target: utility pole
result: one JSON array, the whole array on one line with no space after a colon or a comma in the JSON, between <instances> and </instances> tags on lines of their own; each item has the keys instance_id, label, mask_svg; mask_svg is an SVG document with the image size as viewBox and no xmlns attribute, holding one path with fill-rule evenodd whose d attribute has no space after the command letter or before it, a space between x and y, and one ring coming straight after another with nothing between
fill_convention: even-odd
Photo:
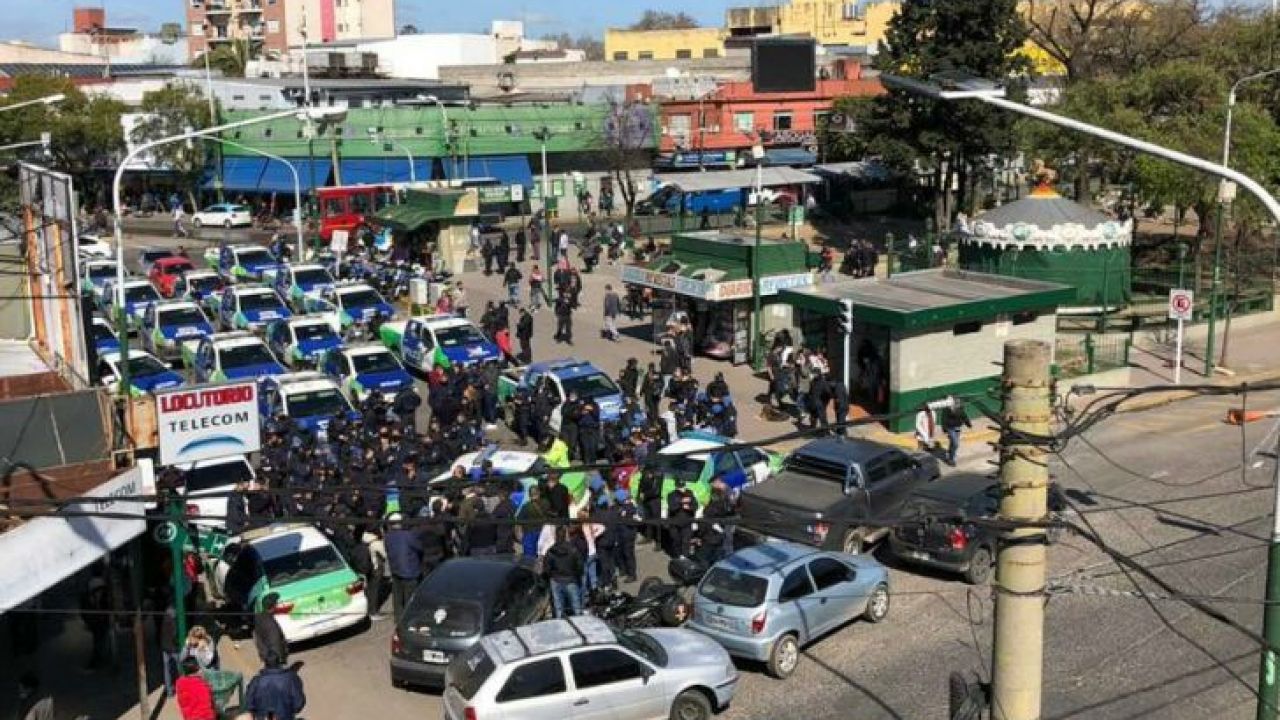
<instances>
[{"instance_id":1,"label":"utility pole","mask_svg":"<svg viewBox=\"0 0 1280 720\"><path fill-rule=\"evenodd\" d=\"M1280 706L1280 681L1277 677L1277 657L1273 648L1280 647L1280 424L1272 431L1276 436L1276 444L1272 451L1274 492L1272 526L1268 554L1263 627L1263 636L1266 644L1262 650L1259 670L1257 720L1276 720Z\"/></svg>"},{"instance_id":2,"label":"utility pole","mask_svg":"<svg viewBox=\"0 0 1280 720\"><path fill-rule=\"evenodd\" d=\"M1044 528L1025 527L1005 532L998 548L995 585L992 720L1039 720L1041 713L1046 542ZM1048 516L1047 492L1049 479L1045 450L1036 445L1012 439L1008 430L1042 437L1050 433L1050 345L1041 341L1019 340L1004 344L1002 419L1008 429L1001 443L1000 478L1002 492L998 519L1016 523L1043 522Z\"/></svg>"}]
</instances>

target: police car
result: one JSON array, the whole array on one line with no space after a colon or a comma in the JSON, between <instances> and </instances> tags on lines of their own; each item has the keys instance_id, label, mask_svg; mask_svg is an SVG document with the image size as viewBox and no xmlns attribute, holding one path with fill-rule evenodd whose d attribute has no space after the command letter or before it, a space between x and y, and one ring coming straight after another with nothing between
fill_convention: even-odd
<instances>
[{"instance_id":1,"label":"police car","mask_svg":"<svg viewBox=\"0 0 1280 720\"><path fill-rule=\"evenodd\" d=\"M107 353L119 351L121 346L119 339L111 322L103 318L95 316L91 320L89 331L92 343L96 352L100 356Z\"/></svg>"},{"instance_id":2,"label":"police car","mask_svg":"<svg viewBox=\"0 0 1280 720\"><path fill-rule=\"evenodd\" d=\"M108 283L104 288L99 298L101 309L107 317L117 317L119 299L123 295L124 310L128 325L132 329L138 326L147 307L163 300L158 292L147 279L125 279L119 291L115 282Z\"/></svg>"},{"instance_id":3,"label":"police car","mask_svg":"<svg viewBox=\"0 0 1280 720\"><path fill-rule=\"evenodd\" d=\"M403 388L414 388L414 380L387 347L373 344L365 344L339 349L325 354L321 365L324 372L337 380L352 400L358 403L362 402L373 392L381 393L386 400L391 401Z\"/></svg>"},{"instance_id":4,"label":"police car","mask_svg":"<svg viewBox=\"0 0 1280 720\"><path fill-rule=\"evenodd\" d=\"M346 283L323 289L319 292L304 296L303 302L306 313L336 313L339 329L344 330L353 325L366 324L379 316L385 320L394 315L394 308L375 290L366 283Z\"/></svg>"},{"instance_id":5,"label":"police car","mask_svg":"<svg viewBox=\"0 0 1280 720\"><path fill-rule=\"evenodd\" d=\"M203 338L199 344L191 364L196 382L200 383L262 377L285 374L286 370L276 359L263 341L253 334L246 332L230 332L216 334Z\"/></svg>"},{"instance_id":6,"label":"police car","mask_svg":"<svg viewBox=\"0 0 1280 720\"><path fill-rule=\"evenodd\" d=\"M520 376L514 379L506 375L499 378L499 399L504 402L515 395L518 390L525 389L533 398L538 393L544 393L552 399L553 408L549 423L550 427L558 432L561 425L561 407L571 393L581 400L592 400L599 408L601 421L614 422L621 416L623 405L623 393L608 375L591 363L570 358L530 364Z\"/></svg>"},{"instance_id":7,"label":"police car","mask_svg":"<svg viewBox=\"0 0 1280 720\"><path fill-rule=\"evenodd\" d=\"M246 280L260 280L266 270L279 264L279 260L264 247L250 244L241 245L225 245L220 248L211 248L204 254L205 260L209 267L225 276L241 281Z\"/></svg>"},{"instance_id":8,"label":"police car","mask_svg":"<svg viewBox=\"0 0 1280 720\"><path fill-rule=\"evenodd\" d=\"M646 459L643 468L656 470L663 478L662 487L663 507L666 498L675 488L676 480L683 480L704 508L710 498L712 481L718 478L724 481L734 496L743 488L767 480L781 468L783 455L756 448L724 449L737 441L710 433L695 431L680 434L676 440ZM633 473L630 490L634 493L638 492L641 472Z\"/></svg>"},{"instance_id":9,"label":"police car","mask_svg":"<svg viewBox=\"0 0 1280 720\"><path fill-rule=\"evenodd\" d=\"M157 391L179 387L184 384L184 378L156 357L143 350L130 350L128 356L129 394L134 397ZM114 392L118 392L123 374L123 354L117 351L100 355L97 371L101 384Z\"/></svg>"},{"instance_id":10,"label":"police car","mask_svg":"<svg viewBox=\"0 0 1280 720\"><path fill-rule=\"evenodd\" d=\"M146 308L141 324L140 336L144 348L166 361L182 360L189 363L201 338L213 334L213 329L198 304L190 301L175 300L151 304Z\"/></svg>"},{"instance_id":11,"label":"police car","mask_svg":"<svg viewBox=\"0 0 1280 720\"><path fill-rule=\"evenodd\" d=\"M303 265L281 265L267 272L264 277L269 281L279 296L294 310L305 311L304 298L310 294L316 294L333 287L336 281L333 276L324 266L317 264L307 264Z\"/></svg>"},{"instance_id":12,"label":"police car","mask_svg":"<svg viewBox=\"0 0 1280 720\"><path fill-rule=\"evenodd\" d=\"M480 478L485 462L492 463L493 474L517 479L526 493L530 487L537 485L550 467L539 453L499 449L497 445L490 445L481 450L462 455L449 464L445 470L430 480L432 486L447 484L451 479L455 468L461 467L469 479ZM570 492L572 498L577 502L585 492L587 479L586 472L565 472L560 475L561 482Z\"/></svg>"},{"instance_id":13,"label":"police car","mask_svg":"<svg viewBox=\"0 0 1280 720\"><path fill-rule=\"evenodd\" d=\"M220 327L225 330L246 330L257 331L266 327L270 322L291 317L292 313L281 301L272 289L261 286L229 286L222 291L217 315Z\"/></svg>"},{"instance_id":14,"label":"police car","mask_svg":"<svg viewBox=\"0 0 1280 720\"><path fill-rule=\"evenodd\" d=\"M117 262L105 260L89 260L81 263L80 286L82 293L91 295L96 304L101 305L100 299L102 292L106 285L114 281L117 277Z\"/></svg>"},{"instance_id":15,"label":"police car","mask_svg":"<svg viewBox=\"0 0 1280 720\"><path fill-rule=\"evenodd\" d=\"M226 283L225 279L215 271L209 270L193 270L180 277L174 282L173 297L177 299L189 300L203 303L207 297L212 296L216 298Z\"/></svg>"},{"instance_id":16,"label":"police car","mask_svg":"<svg viewBox=\"0 0 1280 720\"><path fill-rule=\"evenodd\" d=\"M260 392L260 414L264 423L281 414L286 415L300 427L309 431L323 432L335 415L342 413L354 420L357 414L335 380L319 372L299 372L264 379Z\"/></svg>"},{"instance_id":17,"label":"police car","mask_svg":"<svg viewBox=\"0 0 1280 720\"><path fill-rule=\"evenodd\" d=\"M379 329L380 338L385 345L399 353L406 365L422 372L428 372L436 366L464 366L491 360L502 362L502 354L498 347L477 327L467 319L445 314L411 318L405 322L386 323Z\"/></svg>"},{"instance_id":18,"label":"police car","mask_svg":"<svg viewBox=\"0 0 1280 720\"><path fill-rule=\"evenodd\" d=\"M274 354L287 366L293 369L316 366L319 359L324 353L341 347L345 344L327 319L315 316L296 316L289 318L275 321L269 325L266 334L267 343Z\"/></svg>"}]
</instances>

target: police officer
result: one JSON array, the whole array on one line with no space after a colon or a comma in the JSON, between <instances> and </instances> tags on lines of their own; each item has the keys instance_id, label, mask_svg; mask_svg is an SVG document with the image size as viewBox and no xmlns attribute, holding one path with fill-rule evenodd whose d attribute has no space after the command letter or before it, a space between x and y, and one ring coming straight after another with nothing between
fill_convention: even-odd
<instances>
[{"instance_id":1,"label":"police officer","mask_svg":"<svg viewBox=\"0 0 1280 720\"><path fill-rule=\"evenodd\" d=\"M599 455L599 448L601 437L601 428L599 414L599 409L594 402L589 399L580 404L578 416L578 439L581 450L581 459L584 464L592 465L597 462Z\"/></svg>"},{"instance_id":2,"label":"police officer","mask_svg":"<svg viewBox=\"0 0 1280 720\"><path fill-rule=\"evenodd\" d=\"M639 512L626 489L618 488L614 494L614 505L619 523L616 526L615 565L619 574L623 575L623 580L628 583L636 581L636 568L635 547Z\"/></svg>"},{"instance_id":3,"label":"police officer","mask_svg":"<svg viewBox=\"0 0 1280 720\"><path fill-rule=\"evenodd\" d=\"M644 530L647 538L657 544L662 536L661 527L656 523L662 516L662 492L663 478L661 472L653 467L643 468L638 490L638 497L644 520L649 523Z\"/></svg>"},{"instance_id":4,"label":"police officer","mask_svg":"<svg viewBox=\"0 0 1280 720\"><path fill-rule=\"evenodd\" d=\"M681 478L677 478L675 488L667 500L667 519L670 523L670 546L667 551L672 558L689 555L693 530L692 524L697 515L698 501L691 491L685 486L685 481Z\"/></svg>"},{"instance_id":5,"label":"police officer","mask_svg":"<svg viewBox=\"0 0 1280 720\"><path fill-rule=\"evenodd\" d=\"M555 302L554 311L556 319L556 331L554 337L556 341L572 345L572 314L574 307L568 292L560 292Z\"/></svg>"},{"instance_id":6,"label":"police officer","mask_svg":"<svg viewBox=\"0 0 1280 720\"><path fill-rule=\"evenodd\" d=\"M398 392L393 401L393 412L407 434L416 434L416 413L422 402L414 387L410 385L403 388Z\"/></svg>"},{"instance_id":7,"label":"police officer","mask_svg":"<svg viewBox=\"0 0 1280 720\"><path fill-rule=\"evenodd\" d=\"M533 428L533 408L527 388L521 387L517 391L511 403L512 423L512 428L516 435L520 446L525 447L528 443L528 438Z\"/></svg>"},{"instance_id":8,"label":"police officer","mask_svg":"<svg viewBox=\"0 0 1280 720\"><path fill-rule=\"evenodd\" d=\"M570 391L565 401L561 406L561 435L569 449L571 459L581 457L579 442L580 438L579 420L581 415L581 404L575 392Z\"/></svg>"}]
</instances>

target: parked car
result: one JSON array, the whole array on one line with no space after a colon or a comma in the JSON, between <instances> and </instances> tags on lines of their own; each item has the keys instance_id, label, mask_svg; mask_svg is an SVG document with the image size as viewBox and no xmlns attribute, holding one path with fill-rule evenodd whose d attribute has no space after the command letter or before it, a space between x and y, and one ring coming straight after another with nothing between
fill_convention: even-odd
<instances>
[{"instance_id":1,"label":"parked car","mask_svg":"<svg viewBox=\"0 0 1280 720\"><path fill-rule=\"evenodd\" d=\"M192 214L191 224L196 228L200 228L204 226L239 227L252 225L252 213L247 206L228 203L221 203L208 206L203 209Z\"/></svg>"},{"instance_id":2,"label":"parked car","mask_svg":"<svg viewBox=\"0 0 1280 720\"><path fill-rule=\"evenodd\" d=\"M240 244L209 248L204 254L204 258L209 268L219 272L225 277L238 281L260 281L266 271L279 265L280 261L265 247L252 244Z\"/></svg>"},{"instance_id":3,"label":"parked car","mask_svg":"<svg viewBox=\"0 0 1280 720\"><path fill-rule=\"evenodd\" d=\"M177 281L186 274L196 269L193 263L187 258L176 256L160 257L150 264L147 276L163 297L174 298Z\"/></svg>"},{"instance_id":4,"label":"parked car","mask_svg":"<svg viewBox=\"0 0 1280 720\"><path fill-rule=\"evenodd\" d=\"M201 339L213 333L213 328L197 303L184 300L170 300L153 304L147 307L142 320L139 334L143 347L167 362L182 361L185 365L190 363Z\"/></svg>"},{"instance_id":5,"label":"parked car","mask_svg":"<svg viewBox=\"0 0 1280 720\"><path fill-rule=\"evenodd\" d=\"M113 318L117 317L119 297L122 294L127 323L130 329L137 328L147 307L152 304L163 300L148 280L135 278L127 278L122 285L122 293L118 292L114 280L107 283L99 296L99 306L105 316Z\"/></svg>"},{"instance_id":6,"label":"parked car","mask_svg":"<svg viewBox=\"0 0 1280 720\"><path fill-rule=\"evenodd\" d=\"M267 327L266 340L273 353L288 366L293 369L314 368L325 353L342 347L345 343L326 318L302 315L274 321Z\"/></svg>"},{"instance_id":7,"label":"parked car","mask_svg":"<svg viewBox=\"0 0 1280 720\"><path fill-rule=\"evenodd\" d=\"M498 398L502 403L514 396L519 389L526 389L531 397L538 393L545 393L552 399L553 409L548 425L558 433L561 426L561 407L570 392L575 393L579 399L592 399L600 408L600 419L605 422L614 422L620 417L623 405L622 392L605 372L590 362L567 358L553 361L533 363L523 369L507 371L499 378Z\"/></svg>"},{"instance_id":8,"label":"parked car","mask_svg":"<svg viewBox=\"0 0 1280 720\"><path fill-rule=\"evenodd\" d=\"M195 382L203 383L252 378L256 379L286 373L286 369L279 363L262 340L248 332L231 332L215 334L202 339L198 345L192 366Z\"/></svg>"},{"instance_id":9,"label":"parked car","mask_svg":"<svg viewBox=\"0 0 1280 720\"><path fill-rule=\"evenodd\" d=\"M812 441L785 457L781 470L768 482L744 489L740 497L741 528L756 534L781 538L827 549L839 549L849 554L857 554L887 534L883 519L897 517L900 508L914 489L941 476L937 458L925 453L909 453L897 447L861 439L826 438Z\"/></svg>"},{"instance_id":10,"label":"parked car","mask_svg":"<svg viewBox=\"0 0 1280 720\"><path fill-rule=\"evenodd\" d=\"M96 234L80 234L77 240L77 249L79 257L85 259L111 259L115 254L115 249L112 243L106 241Z\"/></svg>"},{"instance_id":11,"label":"parked car","mask_svg":"<svg viewBox=\"0 0 1280 720\"><path fill-rule=\"evenodd\" d=\"M755 448L745 448L734 450L720 450L726 446L735 444L734 440L710 433L694 431L680 434L675 441L645 459L645 469L654 469L663 476L662 496L664 505L666 497L674 491L676 480L684 480L703 508L710 499L711 483L716 478L723 479L735 495L742 489L768 479L782 464L782 455ZM640 479L643 473L633 473L630 490L633 496L638 496Z\"/></svg>"},{"instance_id":12,"label":"parked car","mask_svg":"<svg viewBox=\"0 0 1280 720\"><path fill-rule=\"evenodd\" d=\"M560 720L594 717L616 720L650 720L669 717L684 720L705 720L729 704L737 687L738 673L725 650L706 637L685 629L671 628L615 631L597 617L581 616L547 621L488 635L452 661L447 670L443 703L445 720L474 720L478 718L519 718L523 720Z\"/></svg>"},{"instance_id":13,"label":"parked car","mask_svg":"<svg viewBox=\"0 0 1280 720\"><path fill-rule=\"evenodd\" d=\"M272 289L258 285L234 285L226 287L222 292L217 314L219 327L224 330L246 330L258 332L275 320L291 318L292 314Z\"/></svg>"},{"instance_id":14,"label":"parked car","mask_svg":"<svg viewBox=\"0 0 1280 720\"><path fill-rule=\"evenodd\" d=\"M216 306L211 306L205 301L211 297L218 299L220 292L226 284L226 280L218 273L212 270L194 270L176 278L174 283L173 294L174 299L182 299L200 302L205 309L211 313L216 312Z\"/></svg>"},{"instance_id":15,"label":"parked car","mask_svg":"<svg viewBox=\"0 0 1280 720\"><path fill-rule=\"evenodd\" d=\"M414 592L391 636L390 673L393 686L402 687L411 685L443 688L447 666L452 659L470 648L485 635L546 619L550 611L550 598L546 581L535 572L532 563L507 556L453 558L440 565L425 578Z\"/></svg>"},{"instance_id":16,"label":"parked car","mask_svg":"<svg viewBox=\"0 0 1280 720\"><path fill-rule=\"evenodd\" d=\"M304 265L281 265L265 272L264 277L287 304L296 311L304 312L304 298L309 294L319 292L334 285L336 281L332 274L322 265L314 264Z\"/></svg>"},{"instance_id":17,"label":"parked car","mask_svg":"<svg viewBox=\"0 0 1280 720\"><path fill-rule=\"evenodd\" d=\"M106 319L94 315L92 318L89 331L94 349L99 356L112 352L118 352L121 346L114 325Z\"/></svg>"},{"instance_id":18,"label":"parked car","mask_svg":"<svg viewBox=\"0 0 1280 720\"><path fill-rule=\"evenodd\" d=\"M146 351L134 349L129 351L128 372L128 395L139 396L156 391L170 389L182 386L185 381L183 377L157 358ZM119 391L119 386L123 376L123 354L117 351L103 354L99 357L97 372L100 383L114 393Z\"/></svg>"},{"instance_id":19,"label":"parked car","mask_svg":"<svg viewBox=\"0 0 1280 720\"><path fill-rule=\"evenodd\" d=\"M394 315L394 308L379 293L366 283L342 283L304 295L303 300L304 312L323 314L332 313L336 315L340 332L353 325L367 325L376 318L389 319Z\"/></svg>"},{"instance_id":20,"label":"parked car","mask_svg":"<svg viewBox=\"0 0 1280 720\"><path fill-rule=\"evenodd\" d=\"M695 594L693 616L687 626L718 641L732 656L766 663L770 676L788 678L797 668L801 648L858 617L876 624L888 616L890 601L888 570L872 558L819 550L794 543L776 541L758 544L738 551L714 565L703 578Z\"/></svg>"},{"instance_id":21,"label":"parked car","mask_svg":"<svg viewBox=\"0 0 1280 720\"><path fill-rule=\"evenodd\" d=\"M262 609L262 601L269 593L278 595L278 602L273 612L287 642L294 643L365 623L367 610L363 581L349 566L329 539L312 525L278 523L230 538L214 562L208 585L212 596L232 612L255 612Z\"/></svg>"},{"instance_id":22,"label":"parked car","mask_svg":"<svg viewBox=\"0 0 1280 720\"><path fill-rule=\"evenodd\" d=\"M80 293L90 295L96 304L101 307L101 294L106 285L116 280L119 266L112 260L85 260L80 263Z\"/></svg>"},{"instance_id":23,"label":"parked car","mask_svg":"<svg viewBox=\"0 0 1280 720\"><path fill-rule=\"evenodd\" d=\"M268 377L262 383L260 389L260 418L264 424L280 414L286 415L300 428L316 433L322 437L334 416L341 413L354 420L358 415L334 379L317 372L311 371Z\"/></svg>"},{"instance_id":24,"label":"parked car","mask_svg":"<svg viewBox=\"0 0 1280 720\"><path fill-rule=\"evenodd\" d=\"M959 574L970 584L982 584L988 580L994 568L997 545L1001 534L989 525L971 522L980 519L991 519L997 516L1002 492L999 479L970 472L948 476L938 481L918 488L908 497L900 512L900 520L889 535L889 546L893 556L905 562L939 569ZM1048 490L1050 512L1061 512L1065 503L1055 483Z\"/></svg>"},{"instance_id":25,"label":"parked car","mask_svg":"<svg viewBox=\"0 0 1280 720\"><path fill-rule=\"evenodd\" d=\"M157 261L167 258L177 257L175 250L168 248L144 248L139 253L137 260L137 274L144 277L149 277L151 269Z\"/></svg>"},{"instance_id":26,"label":"parked car","mask_svg":"<svg viewBox=\"0 0 1280 720\"><path fill-rule=\"evenodd\" d=\"M387 401L391 401L403 388L414 388L414 380L387 347L374 344L366 344L340 348L325 354L321 363L321 370L337 379L354 403L362 403L371 392L380 392Z\"/></svg>"},{"instance_id":27,"label":"parked car","mask_svg":"<svg viewBox=\"0 0 1280 720\"><path fill-rule=\"evenodd\" d=\"M424 373L433 370L437 365L463 367L479 362L493 360L502 362L502 354L497 345L469 320L452 315L439 314L412 318L406 321L384 323L379 330L380 340L398 354L406 365Z\"/></svg>"}]
</instances>

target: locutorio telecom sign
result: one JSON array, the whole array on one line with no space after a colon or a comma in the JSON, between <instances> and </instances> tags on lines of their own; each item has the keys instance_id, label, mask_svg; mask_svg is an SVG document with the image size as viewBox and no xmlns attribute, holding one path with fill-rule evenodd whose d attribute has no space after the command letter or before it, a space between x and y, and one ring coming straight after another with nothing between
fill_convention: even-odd
<instances>
[{"instance_id":1,"label":"locutorio telecom sign","mask_svg":"<svg viewBox=\"0 0 1280 720\"><path fill-rule=\"evenodd\" d=\"M252 381L228 384L183 388L156 394L160 465L171 465L253 452L260 449L261 439L257 384Z\"/></svg>"}]
</instances>

